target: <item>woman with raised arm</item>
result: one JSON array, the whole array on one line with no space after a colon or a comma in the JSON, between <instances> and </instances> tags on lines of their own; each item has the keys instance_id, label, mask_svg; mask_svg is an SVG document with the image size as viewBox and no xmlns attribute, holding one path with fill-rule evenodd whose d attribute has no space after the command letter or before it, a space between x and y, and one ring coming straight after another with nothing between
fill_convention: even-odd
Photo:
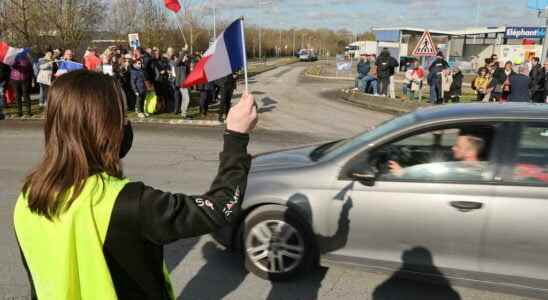
<instances>
[{"instance_id":1,"label":"woman with raised arm","mask_svg":"<svg viewBox=\"0 0 548 300\"><path fill-rule=\"evenodd\" d=\"M26 179L14 211L14 225L24 264L29 274L33 297L41 300L116 299L173 299L173 293L164 264L163 246L178 239L204 235L232 223L239 214L250 166L250 157L246 151L250 133L257 121L257 113L252 96L246 93L241 100L230 112L224 134L224 148L220 155L220 167L209 191L199 196L165 192L124 177L121 160L131 148L133 133L127 118L120 84L110 76L89 71L75 71L58 78L51 86L46 114L45 131L45 152L42 160Z\"/></svg>"}]
</instances>

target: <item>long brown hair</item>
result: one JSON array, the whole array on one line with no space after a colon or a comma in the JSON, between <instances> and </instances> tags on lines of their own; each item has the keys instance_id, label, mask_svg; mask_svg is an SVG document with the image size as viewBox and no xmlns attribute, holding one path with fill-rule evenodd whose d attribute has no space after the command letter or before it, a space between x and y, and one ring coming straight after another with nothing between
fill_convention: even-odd
<instances>
[{"instance_id":1,"label":"long brown hair","mask_svg":"<svg viewBox=\"0 0 548 300\"><path fill-rule=\"evenodd\" d=\"M44 216L50 219L59 214L62 208L68 208L80 194L88 177L104 172L109 175L119 178L123 177L121 162L119 157L125 119L124 114L124 98L119 84L109 76L98 73L83 70L68 73L55 80L49 92L45 126L45 153L43 159L25 181L23 191L28 197L28 204L31 211Z\"/></svg>"}]
</instances>

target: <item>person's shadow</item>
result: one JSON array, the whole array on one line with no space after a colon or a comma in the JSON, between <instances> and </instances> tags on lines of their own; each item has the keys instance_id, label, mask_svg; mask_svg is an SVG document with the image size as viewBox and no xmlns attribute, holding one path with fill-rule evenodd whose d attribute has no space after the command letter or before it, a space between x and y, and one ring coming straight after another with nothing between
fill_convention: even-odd
<instances>
[{"instance_id":1,"label":"person's shadow","mask_svg":"<svg viewBox=\"0 0 548 300\"><path fill-rule=\"evenodd\" d=\"M223 250L213 242L210 241L203 245L202 250L202 256L206 259L206 263L201 268L195 276L186 285L177 299L210 299L215 300L223 298L233 291L237 289L245 279L248 273L245 269L243 260L241 256Z\"/></svg>"},{"instance_id":2,"label":"person's shadow","mask_svg":"<svg viewBox=\"0 0 548 300\"><path fill-rule=\"evenodd\" d=\"M404 251L402 255L402 266L388 279L377 287L373 293L373 300L394 300L398 299L415 300L441 299L448 300L461 300L460 295L451 287L450 283L441 272L434 264L431 252L427 249L423 247L415 247L411 249ZM424 272L429 274L428 278L433 283L418 280L415 278L411 279L411 274L405 271L414 270Z\"/></svg>"},{"instance_id":3,"label":"person's shadow","mask_svg":"<svg viewBox=\"0 0 548 300\"><path fill-rule=\"evenodd\" d=\"M318 298L318 293L328 270L326 267L318 267L304 275L303 275L291 280L283 282L272 282L272 287L268 295L265 299L270 300L313 300Z\"/></svg>"}]
</instances>

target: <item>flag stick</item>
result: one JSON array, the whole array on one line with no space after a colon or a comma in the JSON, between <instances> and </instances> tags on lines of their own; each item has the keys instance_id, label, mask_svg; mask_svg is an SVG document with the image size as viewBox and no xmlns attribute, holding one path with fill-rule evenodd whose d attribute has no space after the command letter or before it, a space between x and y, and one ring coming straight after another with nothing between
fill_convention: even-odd
<instances>
[{"instance_id":1,"label":"flag stick","mask_svg":"<svg viewBox=\"0 0 548 300\"><path fill-rule=\"evenodd\" d=\"M172 13L174 14L177 24L177 25L183 37L183 38L185 45L185 46L189 46L188 45L183 29L182 25L176 13L174 12Z\"/></svg>"},{"instance_id":2,"label":"flag stick","mask_svg":"<svg viewBox=\"0 0 548 300\"><path fill-rule=\"evenodd\" d=\"M242 15L241 20L241 24L240 29L241 27L243 54L243 62L244 76L245 88L245 92L248 92L248 81L247 62L246 46L245 39L244 22L244 18Z\"/></svg>"}]
</instances>

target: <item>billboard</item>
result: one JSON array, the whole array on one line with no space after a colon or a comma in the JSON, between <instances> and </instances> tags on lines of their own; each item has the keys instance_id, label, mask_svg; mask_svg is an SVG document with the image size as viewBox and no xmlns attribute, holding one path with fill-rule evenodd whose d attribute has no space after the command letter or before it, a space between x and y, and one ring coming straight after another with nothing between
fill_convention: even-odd
<instances>
[{"instance_id":1,"label":"billboard","mask_svg":"<svg viewBox=\"0 0 548 300\"><path fill-rule=\"evenodd\" d=\"M505 31L504 38L511 39L516 39L531 38L529 39L538 38L543 38L545 37L546 29L545 27L506 27Z\"/></svg>"}]
</instances>

